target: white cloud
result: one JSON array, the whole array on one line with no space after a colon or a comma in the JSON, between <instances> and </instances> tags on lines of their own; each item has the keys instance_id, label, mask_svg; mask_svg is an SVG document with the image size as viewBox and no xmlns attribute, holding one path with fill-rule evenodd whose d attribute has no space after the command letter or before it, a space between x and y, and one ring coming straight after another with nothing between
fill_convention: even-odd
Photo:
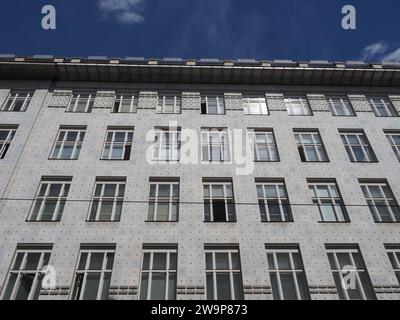
<instances>
[{"instance_id":1,"label":"white cloud","mask_svg":"<svg viewBox=\"0 0 400 320\"><path fill-rule=\"evenodd\" d=\"M400 63L400 48L398 48L398 49L392 52L385 55L382 59L383 62L389 62Z\"/></svg>"},{"instance_id":2,"label":"white cloud","mask_svg":"<svg viewBox=\"0 0 400 320\"><path fill-rule=\"evenodd\" d=\"M103 13L105 17L114 17L118 23L125 24L131 24L144 22L145 19L141 13L142 11L143 0L98 0L98 9Z\"/></svg>"},{"instance_id":3,"label":"white cloud","mask_svg":"<svg viewBox=\"0 0 400 320\"><path fill-rule=\"evenodd\" d=\"M384 41L380 41L369 45L364 48L362 52L363 60L368 60L372 58L382 54L386 51L388 47L386 43Z\"/></svg>"}]
</instances>

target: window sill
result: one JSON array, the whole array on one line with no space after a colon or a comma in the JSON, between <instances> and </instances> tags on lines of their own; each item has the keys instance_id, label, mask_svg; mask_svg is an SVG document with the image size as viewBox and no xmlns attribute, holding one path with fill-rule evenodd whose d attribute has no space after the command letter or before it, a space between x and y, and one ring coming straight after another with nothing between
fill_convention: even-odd
<instances>
[{"instance_id":1,"label":"window sill","mask_svg":"<svg viewBox=\"0 0 400 320\"><path fill-rule=\"evenodd\" d=\"M225 223L230 224L237 223L236 219L235 221L203 221L204 223L211 224L221 224Z\"/></svg>"},{"instance_id":2,"label":"window sill","mask_svg":"<svg viewBox=\"0 0 400 320\"><path fill-rule=\"evenodd\" d=\"M169 224L178 223L179 221L180 220L172 221L159 221L145 220L145 223L162 223Z\"/></svg>"},{"instance_id":3,"label":"window sill","mask_svg":"<svg viewBox=\"0 0 400 320\"><path fill-rule=\"evenodd\" d=\"M350 221L318 221L318 223L323 224L349 224L352 222Z\"/></svg>"},{"instance_id":4,"label":"window sill","mask_svg":"<svg viewBox=\"0 0 400 320\"><path fill-rule=\"evenodd\" d=\"M57 220L32 220L26 219L25 222L32 223L56 223L61 221L61 219Z\"/></svg>"},{"instance_id":5,"label":"window sill","mask_svg":"<svg viewBox=\"0 0 400 320\"><path fill-rule=\"evenodd\" d=\"M359 163L368 164L379 163L379 161L352 161L350 160L351 163Z\"/></svg>"},{"instance_id":6,"label":"window sill","mask_svg":"<svg viewBox=\"0 0 400 320\"><path fill-rule=\"evenodd\" d=\"M68 158L50 158L49 156L48 160L55 161L76 161L80 159L78 158L74 159Z\"/></svg>"},{"instance_id":7,"label":"window sill","mask_svg":"<svg viewBox=\"0 0 400 320\"><path fill-rule=\"evenodd\" d=\"M85 222L90 223L117 223L121 221L119 220L112 220L114 221L108 220L85 220Z\"/></svg>"},{"instance_id":8,"label":"window sill","mask_svg":"<svg viewBox=\"0 0 400 320\"><path fill-rule=\"evenodd\" d=\"M294 223L294 220L282 221L262 221L261 219L261 223L266 224L285 224Z\"/></svg>"}]
</instances>

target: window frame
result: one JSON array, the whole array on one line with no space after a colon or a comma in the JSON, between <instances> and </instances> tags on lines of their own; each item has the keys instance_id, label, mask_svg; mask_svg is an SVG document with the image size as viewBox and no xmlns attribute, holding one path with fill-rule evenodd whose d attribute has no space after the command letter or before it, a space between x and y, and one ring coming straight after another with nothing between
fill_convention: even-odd
<instances>
[{"instance_id":1,"label":"window frame","mask_svg":"<svg viewBox=\"0 0 400 320\"><path fill-rule=\"evenodd\" d=\"M371 96L367 98L370 106L376 117L399 117L399 115L397 111L388 97L382 96ZM383 106L385 111L385 115L381 115L379 111L379 108L377 108L378 103L374 100L379 99L379 103Z\"/></svg>"},{"instance_id":2,"label":"window frame","mask_svg":"<svg viewBox=\"0 0 400 320\"><path fill-rule=\"evenodd\" d=\"M5 140L0 140L0 160L4 159L8 153L10 149L12 142L16 134L18 127L16 126L4 126L0 125L0 132L3 131L8 132L6 137Z\"/></svg>"},{"instance_id":3,"label":"window frame","mask_svg":"<svg viewBox=\"0 0 400 320\"><path fill-rule=\"evenodd\" d=\"M286 109L289 116L313 116L313 112L307 97L301 96L285 96L284 99L284 104ZM302 114L297 114L293 112L293 106L296 99L299 103L300 102Z\"/></svg>"},{"instance_id":4,"label":"window frame","mask_svg":"<svg viewBox=\"0 0 400 320\"><path fill-rule=\"evenodd\" d=\"M94 105L94 100L97 94L81 92L79 93L73 93L70 100L68 105L65 110L66 113L91 113L92 110ZM82 99L87 99L84 111L76 111L78 106L81 99L81 96L85 96Z\"/></svg>"},{"instance_id":5,"label":"window frame","mask_svg":"<svg viewBox=\"0 0 400 320\"><path fill-rule=\"evenodd\" d=\"M203 185L203 194L204 216L204 222L209 223L233 223L237 222L235 198L234 194L233 183L230 181L223 180L219 181L203 180L202 187ZM223 200L225 209L225 221L215 221L213 205L213 200ZM214 197L212 192L213 186L223 186L223 197ZM209 214L210 220L206 220L206 203L207 199L209 201L208 206L209 204ZM228 197L227 186L230 186L232 195L231 197ZM230 213L229 208L230 205L233 207L231 215L233 215L232 220L229 220ZM209 189L209 195L207 198L205 194L205 189L206 185ZM229 204L229 200L232 202Z\"/></svg>"},{"instance_id":6,"label":"window frame","mask_svg":"<svg viewBox=\"0 0 400 320\"><path fill-rule=\"evenodd\" d=\"M162 179L150 179L149 183L148 194L148 199L146 217L146 222L158 222L162 223L171 222L179 222L179 210L180 188L180 181L177 179L164 180ZM157 218L158 214L158 203L165 203L168 202L168 220L160 220ZM167 197L159 197L159 189L160 185L168 185L170 186L169 190L169 194L168 201L163 201L163 198ZM154 215L153 220L149 219L150 213L150 206L153 202L154 208ZM173 206L174 202L176 205L176 218L172 220ZM151 189L152 185L156 185L155 195L153 198L151 195ZM178 196L174 198L174 186L178 186Z\"/></svg>"},{"instance_id":7,"label":"window frame","mask_svg":"<svg viewBox=\"0 0 400 320\"><path fill-rule=\"evenodd\" d=\"M400 245L385 245L386 252L392 266L393 271L400 285Z\"/></svg>"},{"instance_id":8,"label":"window frame","mask_svg":"<svg viewBox=\"0 0 400 320\"><path fill-rule=\"evenodd\" d=\"M34 94L34 92L30 91L26 91L20 90L22 91L16 90L11 90L2 106L1 105L0 111L3 112L25 112L29 106L30 103ZM15 107L16 101L20 99L20 95L26 95L21 100L23 99L24 101L22 105L20 110L14 110L13 108ZM9 105L10 99L12 99L12 101L8 107L7 108L8 103Z\"/></svg>"},{"instance_id":9,"label":"window frame","mask_svg":"<svg viewBox=\"0 0 400 320\"><path fill-rule=\"evenodd\" d=\"M178 248L164 248L160 247L158 248L143 248L142 253L140 272L138 291L138 300L151 300L152 286L153 277L152 276L153 273L165 273L165 285L164 300L176 300L177 292L178 263ZM166 269L153 269L154 265L154 254L166 254ZM175 274L175 287L174 298L170 299L168 295L170 294L169 289L170 275ZM142 294L143 276L145 272L148 275L146 293L146 299L142 299ZM149 270L144 269L145 254L150 254L149 265ZM175 254L176 261L175 262L176 269L170 269L171 265L171 254Z\"/></svg>"},{"instance_id":10,"label":"window frame","mask_svg":"<svg viewBox=\"0 0 400 320\"><path fill-rule=\"evenodd\" d=\"M378 163L378 160L373 148L367 136L363 130L347 130L339 129L339 134L341 139L344 146L350 162L357 163ZM364 156L367 160L357 160L356 155L353 149L353 147L361 148L362 152ZM349 135L353 135L357 137L358 144L351 144L348 137ZM370 149L371 156L371 160L366 150ZM361 142L363 138L367 142L365 143Z\"/></svg>"},{"instance_id":11,"label":"window frame","mask_svg":"<svg viewBox=\"0 0 400 320\"><path fill-rule=\"evenodd\" d=\"M293 129L296 145L300 156L301 162L322 163L330 162L329 157L319 130L311 129ZM318 159L316 160L310 160L308 155L306 146L309 147L313 147L314 152ZM311 144L304 142L303 135L310 135L313 143ZM317 143L315 136L318 136L320 143ZM299 144L297 136L299 136L300 142ZM321 146L321 150L317 147ZM323 159L325 155L326 159ZM300 147L301 149L303 151L300 151Z\"/></svg>"},{"instance_id":12,"label":"window frame","mask_svg":"<svg viewBox=\"0 0 400 320\"><path fill-rule=\"evenodd\" d=\"M107 127L106 133L104 141L100 160L109 161L128 161L130 160L133 147L134 128L117 127ZM120 146L118 145L122 145L122 158L117 159L111 158L115 146ZM123 133L125 134L123 142L115 142L115 136L119 133ZM129 156L128 154L128 159L125 159L126 147L130 147ZM108 157L105 157L105 154L107 146L110 146L108 153ZM111 141L107 142L109 133L112 133ZM132 139L129 141L130 133Z\"/></svg>"},{"instance_id":13,"label":"window frame","mask_svg":"<svg viewBox=\"0 0 400 320\"><path fill-rule=\"evenodd\" d=\"M326 97L332 116L341 117L348 117L357 116L357 114L356 114L349 98L344 96L338 96L330 96ZM336 107L335 107L337 102L340 102L342 107L344 111L345 109L345 114L339 114L337 111Z\"/></svg>"},{"instance_id":14,"label":"window frame","mask_svg":"<svg viewBox=\"0 0 400 320\"><path fill-rule=\"evenodd\" d=\"M154 161L161 162L180 162L181 138L181 129L179 128L172 130L170 128L166 128L156 127L154 130L154 148L152 156ZM168 157L163 158L163 151L169 150ZM166 136L168 134L170 143L168 145L163 143L167 141ZM170 146L169 148L166 146Z\"/></svg>"},{"instance_id":15,"label":"window frame","mask_svg":"<svg viewBox=\"0 0 400 320\"><path fill-rule=\"evenodd\" d=\"M138 95L130 94L116 94L114 104L111 113L120 114L122 114L137 113L138 105ZM121 111L121 108L125 102L130 100L130 102L129 111ZM118 103L118 109L116 112L116 106ZM130 97L131 98L126 98L126 97Z\"/></svg>"},{"instance_id":16,"label":"window frame","mask_svg":"<svg viewBox=\"0 0 400 320\"><path fill-rule=\"evenodd\" d=\"M182 112L182 96L177 94L162 94L158 96L158 100L157 105L158 103L158 109L160 114L181 114ZM173 110L172 112L168 112L165 110L166 106L167 106L166 101L171 101L172 98L173 100Z\"/></svg>"},{"instance_id":17,"label":"window frame","mask_svg":"<svg viewBox=\"0 0 400 320\"><path fill-rule=\"evenodd\" d=\"M242 97L243 110L245 115L269 115L269 110L267 100L265 96L260 96L248 95ZM251 100L257 100L259 109L257 113L252 113L250 107L251 103L255 103L254 101L252 102ZM262 106L265 105L265 108Z\"/></svg>"},{"instance_id":18,"label":"window frame","mask_svg":"<svg viewBox=\"0 0 400 320\"><path fill-rule=\"evenodd\" d=\"M250 138L250 141L253 141L253 162L280 162L280 159L278 147L275 136L274 129L255 129L251 128L247 129L247 133ZM260 158L260 148L267 148L268 159L264 160ZM266 143L257 143L257 135L261 135L260 134L264 135ZM276 158L274 159L272 158L273 152L275 152ZM269 142L271 139L272 143Z\"/></svg>"},{"instance_id":19,"label":"window frame","mask_svg":"<svg viewBox=\"0 0 400 320\"><path fill-rule=\"evenodd\" d=\"M384 130L384 133L395 155L399 162L400 162L400 141L397 145L393 137L394 136L398 136L399 142L400 140L400 130Z\"/></svg>"},{"instance_id":20,"label":"window frame","mask_svg":"<svg viewBox=\"0 0 400 320\"><path fill-rule=\"evenodd\" d=\"M231 162L231 150L229 140L229 134L227 128L201 128L201 156L202 162L207 163L227 163ZM213 148L218 148L219 150L220 160L213 160ZM216 143L211 141L212 134L218 134L218 142ZM207 149L207 154L203 153L205 146ZM229 158L225 159L225 154L227 152L228 157ZM204 140L204 136L206 136L206 143ZM207 159L204 158L207 155ZM224 136L226 138L226 142L225 140Z\"/></svg>"},{"instance_id":21,"label":"window frame","mask_svg":"<svg viewBox=\"0 0 400 320\"><path fill-rule=\"evenodd\" d=\"M225 99L224 96L216 95L203 95L205 96L201 96L201 101L200 99L201 107L201 114L208 115L225 115L226 113ZM211 99L211 100L215 99L216 103L216 113L210 113L210 103L209 99ZM204 102L205 104L205 109L203 107ZM207 113L203 113L204 109Z\"/></svg>"},{"instance_id":22,"label":"window frame","mask_svg":"<svg viewBox=\"0 0 400 320\"><path fill-rule=\"evenodd\" d=\"M84 139L86 135L86 127L73 127L61 126L58 131L49 156L48 159L51 160L78 160L81 152ZM73 147L70 158L64 157L60 157L62 154L64 149L66 145L70 144L72 145L71 141L67 141L68 133L70 132L77 132L76 138L73 142ZM54 153L59 142L61 142L57 157L54 156ZM60 141L58 140L62 132L64 132L64 138Z\"/></svg>"}]
</instances>

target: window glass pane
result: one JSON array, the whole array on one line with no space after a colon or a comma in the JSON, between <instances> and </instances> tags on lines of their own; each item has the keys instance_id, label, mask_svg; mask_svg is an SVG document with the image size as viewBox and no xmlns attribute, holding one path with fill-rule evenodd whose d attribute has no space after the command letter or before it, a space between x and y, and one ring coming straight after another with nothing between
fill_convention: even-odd
<instances>
[{"instance_id":1,"label":"window glass pane","mask_svg":"<svg viewBox=\"0 0 400 320\"><path fill-rule=\"evenodd\" d=\"M215 253L215 257L216 269L219 270L229 270L229 258L228 253Z\"/></svg>"},{"instance_id":2,"label":"window glass pane","mask_svg":"<svg viewBox=\"0 0 400 320\"><path fill-rule=\"evenodd\" d=\"M295 281L292 273L281 273L280 276L283 294L285 300L296 300L297 298L296 290L294 282Z\"/></svg>"},{"instance_id":3,"label":"window glass pane","mask_svg":"<svg viewBox=\"0 0 400 320\"><path fill-rule=\"evenodd\" d=\"M217 288L217 299L220 300L231 300L232 298L231 294L230 281L229 273L218 273L216 274Z\"/></svg>"},{"instance_id":4,"label":"window glass pane","mask_svg":"<svg viewBox=\"0 0 400 320\"><path fill-rule=\"evenodd\" d=\"M85 288L83 294L83 300L96 300L99 287L100 277L101 277L101 273L87 273L86 276Z\"/></svg>"},{"instance_id":5,"label":"window glass pane","mask_svg":"<svg viewBox=\"0 0 400 320\"><path fill-rule=\"evenodd\" d=\"M89 270L101 270L103 265L103 263L104 253L91 253L90 258Z\"/></svg>"},{"instance_id":6,"label":"window glass pane","mask_svg":"<svg viewBox=\"0 0 400 320\"><path fill-rule=\"evenodd\" d=\"M166 254L164 253L154 253L153 256L153 270L165 270L166 268Z\"/></svg>"},{"instance_id":7,"label":"window glass pane","mask_svg":"<svg viewBox=\"0 0 400 320\"><path fill-rule=\"evenodd\" d=\"M18 290L15 297L15 300L27 300L31 291L34 278L35 275L33 274L21 274L19 286Z\"/></svg>"},{"instance_id":8,"label":"window glass pane","mask_svg":"<svg viewBox=\"0 0 400 320\"><path fill-rule=\"evenodd\" d=\"M166 275L165 273L153 272L152 275L151 289L150 298L152 300L163 300L165 299L166 285Z\"/></svg>"},{"instance_id":9,"label":"window glass pane","mask_svg":"<svg viewBox=\"0 0 400 320\"><path fill-rule=\"evenodd\" d=\"M29 253L27 256L26 264L24 268L24 270L37 270L39 266L40 256L41 258L41 253Z\"/></svg>"},{"instance_id":10,"label":"window glass pane","mask_svg":"<svg viewBox=\"0 0 400 320\"><path fill-rule=\"evenodd\" d=\"M214 300L214 288L213 275L212 273L208 273L206 274L206 278L207 296L207 300Z\"/></svg>"}]
</instances>

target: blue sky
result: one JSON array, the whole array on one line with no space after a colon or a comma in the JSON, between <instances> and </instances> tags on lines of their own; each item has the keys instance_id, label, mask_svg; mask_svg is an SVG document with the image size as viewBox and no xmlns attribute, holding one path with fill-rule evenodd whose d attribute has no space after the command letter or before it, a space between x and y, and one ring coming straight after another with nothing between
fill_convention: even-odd
<instances>
[{"instance_id":1,"label":"blue sky","mask_svg":"<svg viewBox=\"0 0 400 320\"><path fill-rule=\"evenodd\" d=\"M399 0L368 1L364 0L229 0L45 0L2 0L0 16L0 53L13 53L18 55L51 54L61 56L77 56L104 55L110 57L142 56L149 58L177 57L186 58L215 58L226 59L253 58L259 60L285 59L300 60L364 60L375 61L384 60L400 62L400 37ZM49 31L41 29L41 7L47 4L54 5L57 11L57 29ZM341 8L347 4L355 5L357 12L357 29L344 31L341 27Z\"/></svg>"}]
</instances>

